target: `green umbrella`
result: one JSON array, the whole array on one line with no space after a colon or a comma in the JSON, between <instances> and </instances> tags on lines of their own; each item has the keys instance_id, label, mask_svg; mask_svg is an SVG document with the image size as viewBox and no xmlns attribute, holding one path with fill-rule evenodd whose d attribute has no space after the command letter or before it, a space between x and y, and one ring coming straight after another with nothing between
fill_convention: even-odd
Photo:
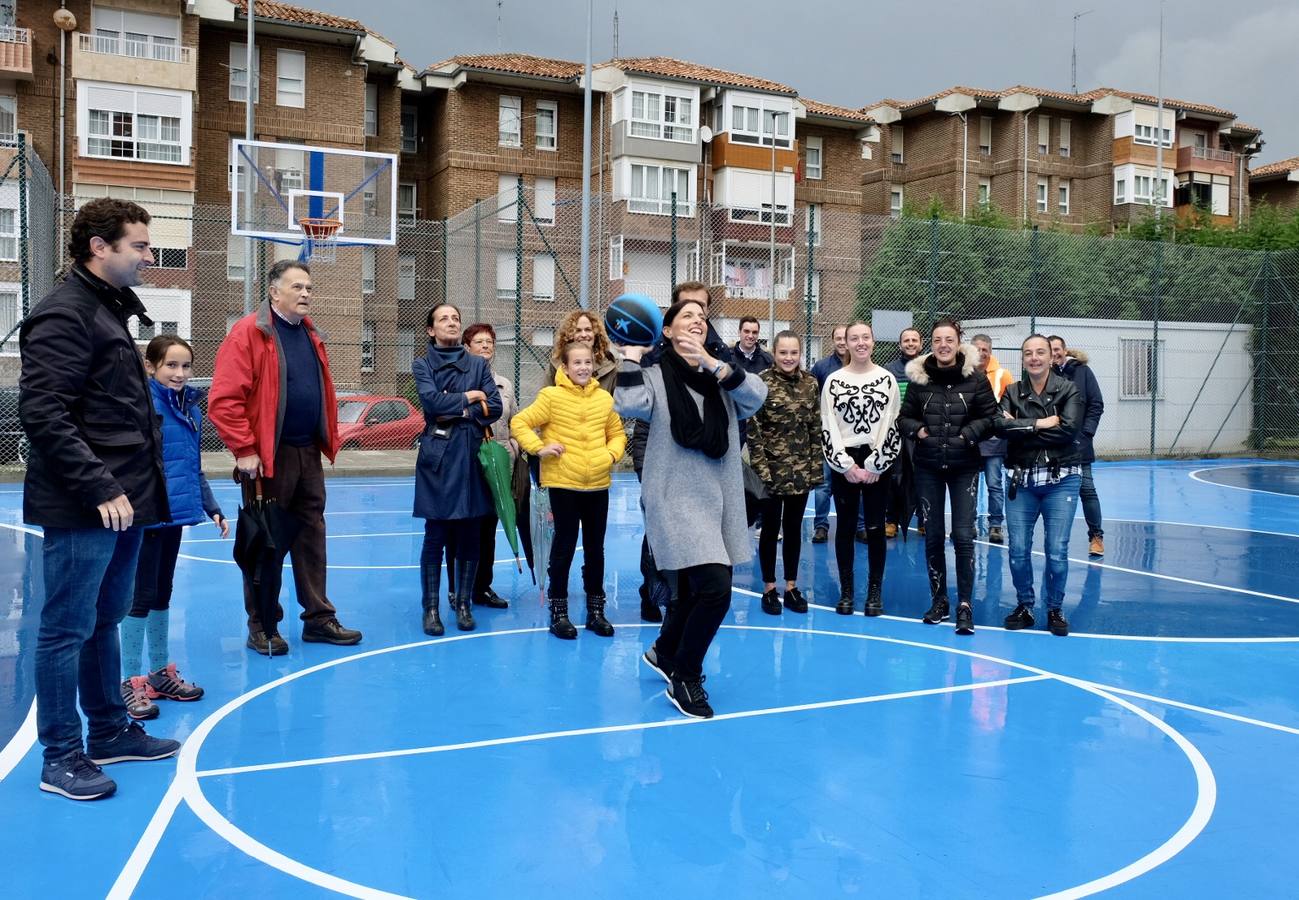
<instances>
[{"instance_id":1,"label":"green umbrella","mask_svg":"<svg viewBox=\"0 0 1299 900\"><path fill-rule=\"evenodd\" d=\"M522 565L519 561L520 547L517 529L516 506L512 491L513 466L508 450L493 439L490 429L485 429L484 439L477 452L477 457L493 498L494 509L513 551L518 571L522 572ZM486 415L486 403L483 408Z\"/></svg>"}]
</instances>

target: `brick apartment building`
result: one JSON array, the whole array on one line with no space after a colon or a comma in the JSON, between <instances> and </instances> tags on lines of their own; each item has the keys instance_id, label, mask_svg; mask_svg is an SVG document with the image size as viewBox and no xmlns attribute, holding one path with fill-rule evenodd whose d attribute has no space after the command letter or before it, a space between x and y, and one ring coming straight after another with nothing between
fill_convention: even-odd
<instances>
[{"instance_id":1,"label":"brick apartment building","mask_svg":"<svg viewBox=\"0 0 1299 900\"><path fill-rule=\"evenodd\" d=\"M1299 210L1299 156L1255 168L1250 173L1250 182L1249 189L1251 202L1265 202L1284 212L1291 213Z\"/></svg>"},{"instance_id":2,"label":"brick apartment building","mask_svg":"<svg viewBox=\"0 0 1299 900\"><path fill-rule=\"evenodd\" d=\"M1104 88L1077 95L1017 85L999 92L957 86L914 101L885 100L865 110L880 127L880 148L866 174L864 209L869 213L898 215L904 204L924 209L935 196L951 211L968 214L980 204L990 205L1011 218L1038 225L1121 227L1145 215L1159 195L1158 181L1164 182L1163 203L1167 208L1188 211L1201 204L1220 222L1239 222L1247 213L1249 193L1245 185L1248 157L1258 150L1259 130L1239 122L1230 110L1166 98L1161 123L1155 97ZM1158 141L1163 143L1162 174L1156 172Z\"/></svg>"}]
</instances>

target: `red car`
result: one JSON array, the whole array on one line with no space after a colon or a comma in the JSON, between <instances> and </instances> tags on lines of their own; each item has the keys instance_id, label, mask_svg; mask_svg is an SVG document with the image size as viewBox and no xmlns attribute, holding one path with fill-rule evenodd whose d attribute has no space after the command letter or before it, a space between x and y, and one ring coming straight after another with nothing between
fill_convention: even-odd
<instances>
[{"instance_id":1,"label":"red car","mask_svg":"<svg viewBox=\"0 0 1299 900\"><path fill-rule=\"evenodd\" d=\"M403 397L372 395L351 395L338 398L339 433L342 449L404 449L418 446L418 439L425 427L425 420L422 413Z\"/></svg>"}]
</instances>

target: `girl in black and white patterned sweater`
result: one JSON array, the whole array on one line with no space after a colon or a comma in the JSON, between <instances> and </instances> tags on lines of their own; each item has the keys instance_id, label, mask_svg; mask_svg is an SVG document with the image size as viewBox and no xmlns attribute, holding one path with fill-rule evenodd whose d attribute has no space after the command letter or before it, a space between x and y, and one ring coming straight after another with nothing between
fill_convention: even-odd
<instances>
[{"instance_id":1,"label":"girl in black and white patterned sweater","mask_svg":"<svg viewBox=\"0 0 1299 900\"><path fill-rule=\"evenodd\" d=\"M833 471L831 485L838 521L834 546L842 594L835 610L849 616L854 610L853 564L855 548L853 526L857 521L859 504L864 504L869 566L868 589L863 611L870 617L883 613L881 585L885 566L886 547L884 528L888 497L887 472L901 451L901 437L895 424L901 404L897 382L890 372L872 361L874 341L870 325L857 321L847 328L849 363L829 376L821 392L822 438L824 456Z\"/></svg>"}]
</instances>

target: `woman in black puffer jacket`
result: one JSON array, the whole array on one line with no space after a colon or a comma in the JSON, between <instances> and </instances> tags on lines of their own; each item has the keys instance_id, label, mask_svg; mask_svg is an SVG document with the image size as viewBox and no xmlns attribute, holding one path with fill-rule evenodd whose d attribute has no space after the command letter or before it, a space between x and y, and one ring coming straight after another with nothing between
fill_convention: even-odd
<instances>
[{"instance_id":1,"label":"woman in black puffer jacket","mask_svg":"<svg viewBox=\"0 0 1299 900\"><path fill-rule=\"evenodd\" d=\"M916 490L925 531L927 564L932 602L923 622L934 625L948 618L950 606L947 590L946 557L945 494L950 498L953 519L951 532L956 558L958 600L956 633L973 634L972 598L974 579L974 537L978 474L983 465L977 443L991 432L993 419L1000 413L986 373L979 369L977 349L960 343L959 325L944 318L932 327L931 352L913 359L905 368L910 381L897 424L905 437L915 441L914 462Z\"/></svg>"}]
</instances>

